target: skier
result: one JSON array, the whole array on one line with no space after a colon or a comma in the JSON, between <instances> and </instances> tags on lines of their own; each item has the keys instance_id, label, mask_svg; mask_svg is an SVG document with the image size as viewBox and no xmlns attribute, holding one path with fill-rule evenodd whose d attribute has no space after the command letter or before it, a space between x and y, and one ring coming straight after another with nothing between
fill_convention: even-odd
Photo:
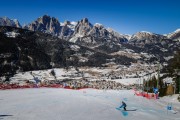
<instances>
[{"instance_id":1,"label":"skier","mask_svg":"<svg viewBox=\"0 0 180 120\"><path fill-rule=\"evenodd\" d=\"M158 99L158 93L159 95L158 88L153 88L155 95L156 99Z\"/></svg>"},{"instance_id":2,"label":"skier","mask_svg":"<svg viewBox=\"0 0 180 120\"><path fill-rule=\"evenodd\" d=\"M123 106L124 110L125 112L126 110L126 106L127 106L125 102L123 101L122 100L122 105L118 108L122 108Z\"/></svg>"}]
</instances>

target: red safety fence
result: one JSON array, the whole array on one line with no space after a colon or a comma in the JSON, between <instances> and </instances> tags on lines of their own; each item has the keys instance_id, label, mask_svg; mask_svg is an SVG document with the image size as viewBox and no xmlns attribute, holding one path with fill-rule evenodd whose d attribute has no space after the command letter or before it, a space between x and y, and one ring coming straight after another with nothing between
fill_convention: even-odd
<instances>
[{"instance_id":1,"label":"red safety fence","mask_svg":"<svg viewBox=\"0 0 180 120\"><path fill-rule=\"evenodd\" d=\"M135 94L136 96L140 96L144 97L148 99L157 99L158 98L158 94L145 92L136 90L134 89Z\"/></svg>"}]
</instances>

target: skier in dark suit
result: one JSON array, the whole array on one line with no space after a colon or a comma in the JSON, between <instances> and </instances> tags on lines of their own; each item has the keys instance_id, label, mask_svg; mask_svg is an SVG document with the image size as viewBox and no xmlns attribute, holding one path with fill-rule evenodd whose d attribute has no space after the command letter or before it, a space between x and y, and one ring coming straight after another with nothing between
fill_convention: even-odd
<instances>
[{"instance_id":1,"label":"skier in dark suit","mask_svg":"<svg viewBox=\"0 0 180 120\"><path fill-rule=\"evenodd\" d=\"M125 111L126 111L126 106L127 106L125 102L123 101L122 100L122 105Z\"/></svg>"},{"instance_id":2,"label":"skier in dark suit","mask_svg":"<svg viewBox=\"0 0 180 120\"><path fill-rule=\"evenodd\" d=\"M127 106L125 102L123 101L122 100L122 104L120 108L122 108L123 107L126 112L126 106Z\"/></svg>"}]
</instances>

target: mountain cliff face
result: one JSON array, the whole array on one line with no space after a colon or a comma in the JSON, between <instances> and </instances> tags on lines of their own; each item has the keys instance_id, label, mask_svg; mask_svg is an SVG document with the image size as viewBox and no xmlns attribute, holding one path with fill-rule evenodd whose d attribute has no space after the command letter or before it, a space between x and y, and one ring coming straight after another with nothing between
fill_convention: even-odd
<instances>
[{"instance_id":1,"label":"mountain cliff face","mask_svg":"<svg viewBox=\"0 0 180 120\"><path fill-rule=\"evenodd\" d=\"M23 27L26 29L34 31L39 31L50 34L54 36L58 36L59 38L67 40L71 38L74 32L75 27L76 23L72 23L69 21L65 21L64 23L60 23L60 22L57 18L51 17L47 15L45 15L43 16L38 18L38 19L31 23Z\"/></svg>"},{"instance_id":2,"label":"mountain cliff face","mask_svg":"<svg viewBox=\"0 0 180 120\"><path fill-rule=\"evenodd\" d=\"M77 35L83 36L87 35L87 34L93 27L93 26L89 21L87 18L85 18L80 21L78 21L77 25L75 27L74 34L73 35L79 34Z\"/></svg>"},{"instance_id":3,"label":"mountain cliff face","mask_svg":"<svg viewBox=\"0 0 180 120\"><path fill-rule=\"evenodd\" d=\"M111 29L106 29L103 25L99 24L92 25L87 18L85 18L81 20L76 23L76 22L65 21L64 23L60 23L56 18L45 15L44 15L28 25L27 24L24 28L29 30L36 31L41 31L45 33L49 33L54 36L58 36L59 38L64 39L71 42L78 43L84 43L84 45L96 45L101 43L105 40L112 40L117 42L128 41L127 37L118 33Z\"/></svg>"},{"instance_id":4,"label":"mountain cliff face","mask_svg":"<svg viewBox=\"0 0 180 120\"><path fill-rule=\"evenodd\" d=\"M13 20L8 18L9 17L2 17L4 18L0 18L0 26L10 26L14 27L21 28L21 26L18 20L16 19Z\"/></svg>"},{"instance_id":5,"label":"mountain cliff face","mask_svg":"<svg viewBox=\"0 0 180 120\"><path fill-rule=\"evenodd\" d=\"M60 33L59 38L66 40L69 40L71 37L73 35L76 23L73 23L69 21L65 21L64 23L61 23L61 29Z\"/></svg>"},{"instance_id":6,"label":"mountain cliff face","mask_svg":"<svg viewBox=\"0 0 180 120\"><path fill-rule=\"evenodd\" d=\"M41 17L40 17L36 20L28 25L23 28L25 28L29 30L36 31L41 31L45 33L49 33L53 35L58 36L60 35L60 30L61 30L59 21L57 21L59 20L53 17L52 18L49 16L45 15Z\"/></svg>"},{"instance_id":7,"label":"mountain cliff face","mask_svg":"<svg viewBox=\"0 0 180 120\"><path fill-rule=\"evenodd\" d=\"M112 29L106 28L101 24L97 23L93 25L89 22L87 18L86 18L79 21L75 28L74 34L73 35L69 41L72 42L80 44L91 47L103 44L106 42L117 42L115 43L123 42L127 42L128 40L125 36L120 34L116 32Z\"/></svg>"}]
</instances>

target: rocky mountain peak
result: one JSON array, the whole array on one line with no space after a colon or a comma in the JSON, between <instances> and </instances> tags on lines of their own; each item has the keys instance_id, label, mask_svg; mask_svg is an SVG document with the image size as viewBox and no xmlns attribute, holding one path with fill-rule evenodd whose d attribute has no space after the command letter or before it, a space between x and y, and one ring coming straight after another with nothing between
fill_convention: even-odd
<instances>
[{"instance_id":1,"label":"rocky mountain peak","mask_svg":"<svg viewBox=\"0 0 180 120\"><path fill-rule=\"evenodd\" d=\"M80 22L84 24L89 23L88 18L84 18L81 20L82 21Z\"/></svg>"},{"instance_id":2,"label":"rocky mountain peak","mask_svg":"<svg viewBox=\"0 0 180 120\"><path fill-rule=\"evenodd\" d=\"M99 23L95 23L94 26L95 27L96 27L100 29L104 28L104 26L103 25Z\"/></svg>"},{"instance_id":3,"label":"rocky mountain peak","mask_svg":"<svg viewBox=\"0 0 180 120\"><path fill-rule=\"evenodd\" d=\"M61 23L61 27L60 25L61 29L60 34L59 33L59 38L66 39L64 40L69 40L72 36L73 35L76 24L76 22L71 22L66 20L66 21L63 22L65 23Z\"/></svg>"},{"instance_id":4,"label":"rocky mountain peak","mask_svg":"<svg viewBox=\"0 0 180 120\"><path fill-rule=\"evenodd\" d=\"M78 34L84 36L85 35L92 29L93 25L89 22L87 18L85 18L79 21L78 22L76 26L75 25L74 35Z\"/></svg>"},{"instance_id":5,"label":"rocky mountain peak","mask_svg":"<svg viewBox=\"0 0 180 120\"><path fill-rule=\"evenodd\" d=\"M22 27L17 19L12 20L14 21L16 27L18 28L22 28Z\"/></svg>"},{"instance_id":6,"label":"rocky mountain peak","mask_svg":"<svg viewBox=\"0 0 180 120\"><path fill-rule=\"evenodd\" d=\"M64 25L70 25L71 23L71 22L66 20L64 23Z\"/></svg>"},{"instance_id":7,"label":"rocky mountain peak","mask_svg":"<svg viewBox=\"0 0 180 120\"><path fill-rule=\"evenodd\" d=\"M176 30L175 29L174 33L180 33L180 28Z\"/></svg>"},{"instance_id":8,"label":"rocky mountain peak","mask_svg":"<svg viewBox=\"0 0 180 120\"><path fill-rule=\"evenodd\" d=\"M49 15L45 15L41 17L40 17L36 20L30 24L24 27L26 28L33 31L41 31L47 33L51 33L49 34L57 35L58 37L60 30L60 24L58 20L59 19L57 19L53 17L47 16Z\"/></svg>"},{"instance_id":9,"label":"rocky mountain peak","mask_svg":"<svg viewBox=\"0 0 180 120\"><path fill-rule=\"evenodd\" d=\"M142 32L137 32L136 34L132 35L131 39L129 40L159 40L163 38L165 38L165 36L153 33L145 31L140 31Z\"/></svg>"},{"instance_id":10,"label":"rocky mountain peak","mask_svg":"<svg viewBox=\"0 0 180 120\"><path fill-rule=\"evenodd\" d=\"M43 16L38 18L37 20L40 24L41 23L45 24L50 21L51 17L47 15L45 15Z\"/></svg>"},{"instance_id":11,"label":"rocky mountain peak","mask_svg":"<svg viewBox=\"0 0 180 120\"><path fill-rule=\"evenodd\" d=\"M21 28L21 26L18 20L16 19L12 20L14 19L10 19L7 17L3 17L1 18L0 19L0 26L10 26L14 27Z\"/></svg>"},{"instance_id":12,"label":"rocky mountain peak","mask_svg":"<svg viewBox=\"0 0 180 120\"><path fill-rule=\"evenodd\" d=\"M135 33L135 34L137 37L146 36L155 35L153 33L145 31L143 31L139 32Z\"/></svg>"},{"instance_id":13,"label":"rocky mountain peak","mask_svg":"<svg viewBox=\"0 0 180 120\"><path fill-rule=\"evenodd\" d=\"M169 39L173 39L180 40L180 29L178 29L173 32L168 34L167 36Z\"/></svg>"}]
</instances>

